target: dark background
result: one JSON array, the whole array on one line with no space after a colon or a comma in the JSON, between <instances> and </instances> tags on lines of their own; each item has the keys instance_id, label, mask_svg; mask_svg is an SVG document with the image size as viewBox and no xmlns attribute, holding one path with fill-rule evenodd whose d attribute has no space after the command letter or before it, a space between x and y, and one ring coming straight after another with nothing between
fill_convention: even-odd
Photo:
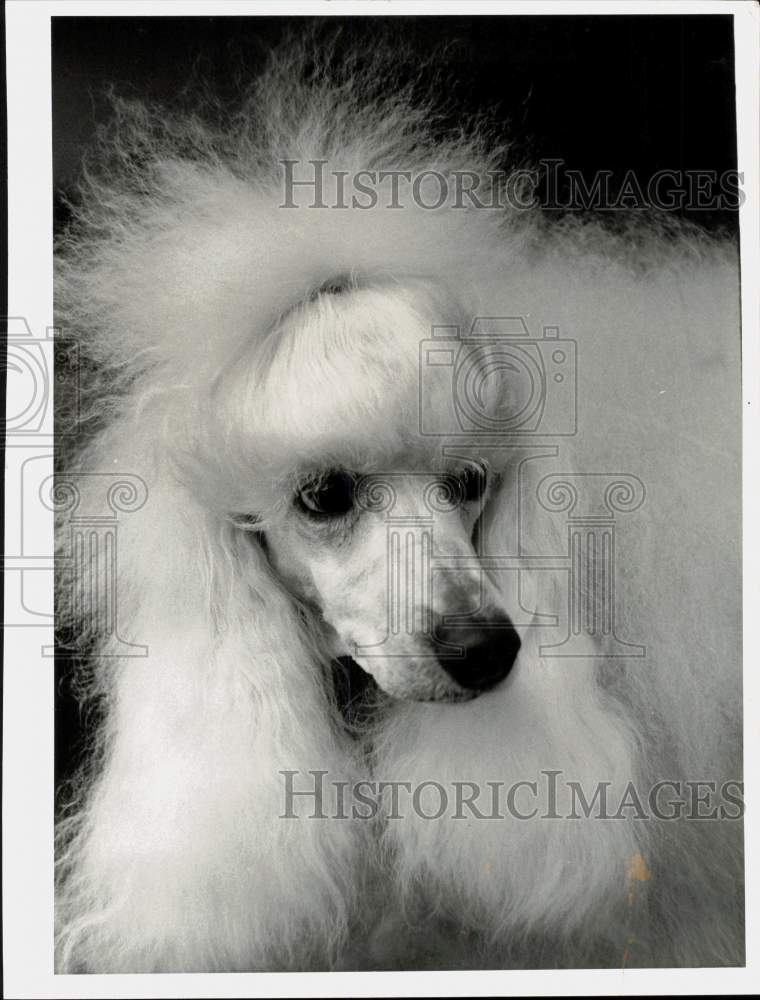
<instances>
[{"instance_id":1,"label":"dark background","mask_svg":"<svg viewBox=\"0 0 760 1000\"><path fill-rule=\"evenodd\" d=\"M53 18L53 107L54 175L57 190L70 188L78 173L82 151L91 140L97 123L108 118L107 85L114 84L118 92L172 102L196 78L210 83L213 90L234 100L237 78L256 75L271 48L287 30L307 30L316 22L341 27L341 44L371 47L378 36L402 42L423 59L434 54L444 67L444 79L461 117L489 106L515 144L520 159L560 158L589 177L598 169L610 169L618 180L631 168L643 184L658 169L727 171L736 167L732 18L728 16L628 16L339 17ZM709 227L736 225L735 212L716 209L679 212ZM65 222L65 210L57 202L57 221Z\"/></svg>"},{"instance_id":2,"label":"dark background","mask_svg":"<svg viewBox=\"0 0 760 1000\"><path fill-rule=\"evenodd\" d=\"M401 40L422 58L438 52L460 118L489 106L515 145L520 161L558 158L590 178L596 170L609 169L618 180L632 168L642 184L658 169L728 171L736 168L732 16L661 16L338 17L53 18L53 144L56 223L65 224L67 211L60 194L73 191L84 151L108 113L106 88L113 83L119 93L175 102L193 80L204 79L218 94L235 99L235 78L256 75L270 50L286 30L307 30L316 21L342 26L341 45L371 46L378 36ZM79 755L85 730L70 688L70 662L59 665L55 768L59 779L69 774ZM677 213L714 230L737 231L736 211L716 207L708 211L682 209Z\"/></svg>"}]
</instances>

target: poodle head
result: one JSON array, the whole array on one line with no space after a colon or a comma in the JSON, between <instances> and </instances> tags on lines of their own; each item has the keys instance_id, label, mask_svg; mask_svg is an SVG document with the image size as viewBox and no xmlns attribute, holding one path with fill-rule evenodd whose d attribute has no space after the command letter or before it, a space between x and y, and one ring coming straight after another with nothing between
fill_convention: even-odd
<instances>
[{"instance_id":1,"label":"poodle head","mask_svg":"<svg viewBox=\"0 0 760 1000\"><path fill-rule=\"evenodd\" d=\"M267 568L320 627L324 646L332 656L351 656L390 697L418 700L465 700L505 680L518 655L520 639L482 562L485 524L507 473L478 447L477 433L468 439L445 425L452 419L452 373L429 372L427 351L435 324L466 329L463 310L425 281L358 283L352 277L328 280L280 319L268 335L217 379L204 426L209 429L203 475L206 484L223 493L228 516L249 535L245 542L261 547ZM478 388L478 404L485 409L503 406L507 390L501 372L486 367Z\"/></svg>"}]
</instances>

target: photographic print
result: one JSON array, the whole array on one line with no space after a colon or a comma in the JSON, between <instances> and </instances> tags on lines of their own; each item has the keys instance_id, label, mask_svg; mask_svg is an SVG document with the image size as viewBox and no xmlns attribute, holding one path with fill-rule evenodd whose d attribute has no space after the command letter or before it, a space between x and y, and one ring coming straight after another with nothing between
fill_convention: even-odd
<instances>
[{"instance_id":1,"label":"photographic print","mask_svg":"<svg viewBox=\"0 0 760 1000\"><path fill-rule=\"evenodd\" d=\"M5 430L22 501L55 523L55 630L43 652L54 694L54 918L49 959L58 984L114 974L719 969L745 968L742 537L742 311L739 218L748 194L737 150L736 12L600 13L446 9L356 4L348 11L241 8L240 15L126 12L85 16L51 8L53 311L47 330L18 315L8 324L8 349L51 372L55 389Z\"/></svg>"}]
</instances>

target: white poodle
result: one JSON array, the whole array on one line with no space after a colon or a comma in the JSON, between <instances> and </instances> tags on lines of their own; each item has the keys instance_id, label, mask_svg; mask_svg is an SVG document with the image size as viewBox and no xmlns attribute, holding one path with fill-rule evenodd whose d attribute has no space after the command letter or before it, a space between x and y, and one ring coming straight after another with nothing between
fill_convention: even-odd
<instances>
[{"instance_id":1,"label":"white poodle","mask_svg":"<svg viewBox=\"0 0 760 1000\"><path fill-rule=\"evenodd\" d=\"M76 497L60 518L61 618L81 636L89 664L83 684L101 722L59 824L58 969L91 972L742 964L743 960L738 509L738 295L735 250L688 228L543 223L540 213L438 202L443 179L478 180L480 201L499 196L505 152L483 124L452 130L418 85L399 90L381 61L319 57L297 47L277 53L237 114L209 107L190 117L120 103L56 256L59 324L80 341L90 377L76 453L63 461L58 493ZM81 543L120 480L146 493L119 521L113 547ZM116 619L88 615L94 586L114 586ZM389 207L381 171L401 171L396 207Z\"/></svg>"}]
</instances>

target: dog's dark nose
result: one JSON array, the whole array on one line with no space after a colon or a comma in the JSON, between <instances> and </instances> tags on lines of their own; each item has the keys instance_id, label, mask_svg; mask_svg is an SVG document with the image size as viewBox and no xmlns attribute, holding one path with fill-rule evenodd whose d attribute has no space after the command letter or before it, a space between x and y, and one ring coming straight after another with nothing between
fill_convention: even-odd
<instances>
[{"instance_id":1,"label":"dog's dark nose","mask_svg":"<svg viewBox=\"0 0 760 1000\"><path fill-rule=\"evenodd\" d=\"M509 618L503 615L469 620L465 623L452 625L439 624L435 631L435 638L451 650L438 645L437 656L441 666L462 688L483 690L492 687L506 677L514 663L521 644L520 639Z\"/></svg>"}]
</instances>

